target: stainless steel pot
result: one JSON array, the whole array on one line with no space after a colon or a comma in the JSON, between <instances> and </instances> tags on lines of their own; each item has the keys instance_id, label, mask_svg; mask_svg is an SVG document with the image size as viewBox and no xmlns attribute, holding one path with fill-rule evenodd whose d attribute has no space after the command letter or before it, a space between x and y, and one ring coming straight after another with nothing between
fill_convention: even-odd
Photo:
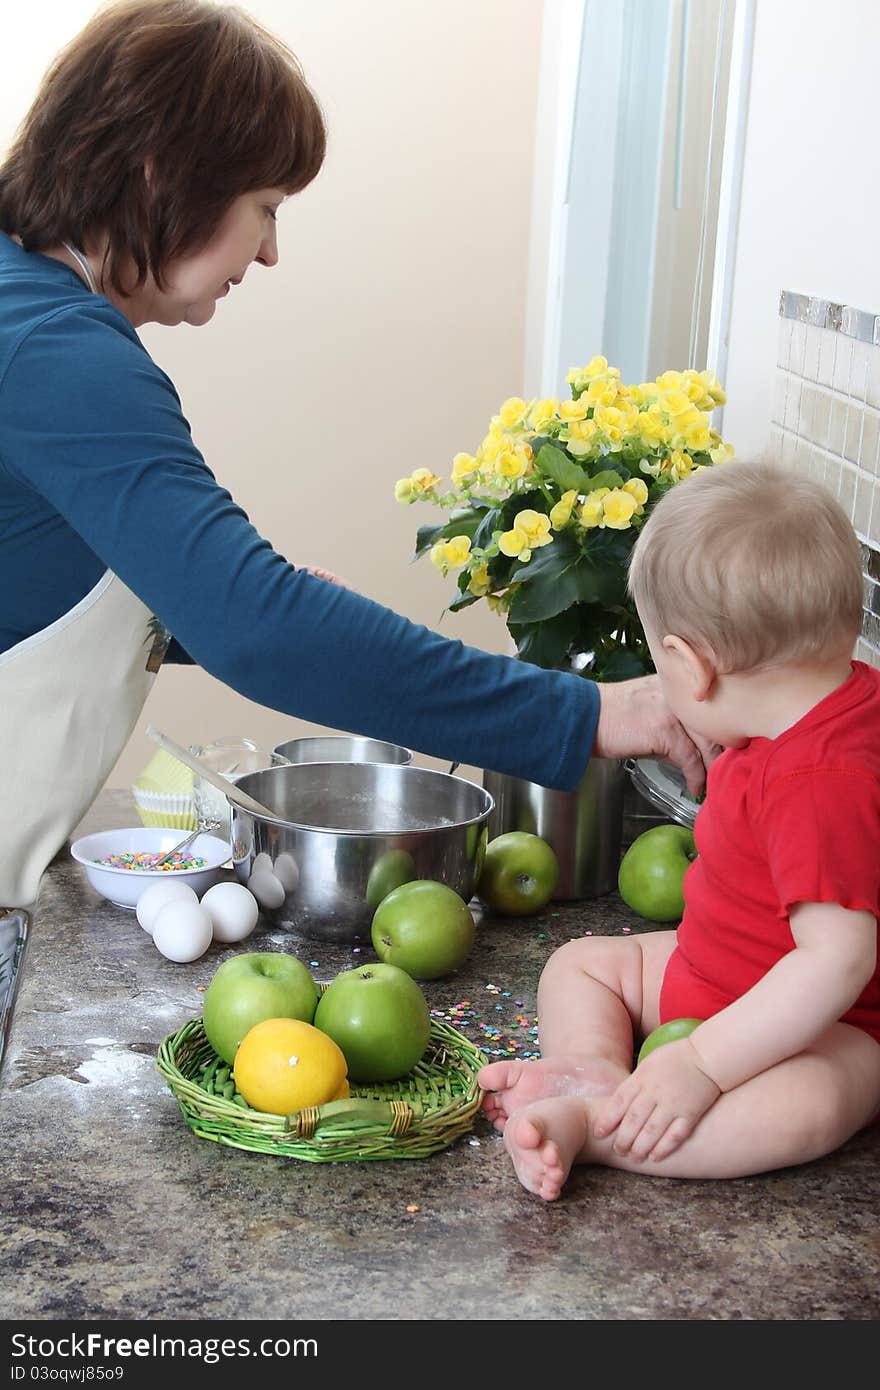
<instances>
[{"instance_id":1,"label":"stainless steel pot","mask_svg":"<svg viewBox=\"0 0 880 1390\"><path fill-rule=\"evenodd\" d=\"M544 838L555 850L560 864L560 878L553 896L555 900L593 899L616 888L622 846L623 800L626 777L623 760L592 757L578 787L570 792L554 791L543 786L486 770L482 781L496 803L488 828L492 839L509 831L526 831Z\"/></svg>"},{"instance_id":2,"label":"stainless steel pot","mask_svg":"<svg viewBox=\"0 0 880 1390\"><path fill-rule=\"evenodd\" d=\"M487 822L494 805L492 796L478 785L447 773L401 764L326 762L277 767L236 778L236 785L276 814L271 818L236 810L233 837L233 860L237 878L252 890L266 916L284 929L329 942L369 941L373 912L387 892L413 878L435 879L450 886L467 902L475 890L488 837Z\"/></svg>"},{"instance_id":3,"label":"stainless steel pot","mask_svg":"<svg viewBox=\"0 0 880 1390\"><path fill-rule=\"evenodd\" d=\"M413 753L410 749L390 742L358 736L338 735L318 735L293 738L275 746L273 753L285 757L290 763L339 761L407 764L412 761Z\"/></svg>"}]
</instances>

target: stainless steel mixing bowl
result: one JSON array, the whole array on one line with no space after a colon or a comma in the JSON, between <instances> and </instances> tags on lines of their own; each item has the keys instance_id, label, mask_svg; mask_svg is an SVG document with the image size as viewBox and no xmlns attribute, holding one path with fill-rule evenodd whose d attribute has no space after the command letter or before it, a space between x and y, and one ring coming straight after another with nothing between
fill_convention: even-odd
<instances>
[{"instance_id":1,"label":"stainless steel mixing bowl","mask_svg":"<svg viewBox=\"0 0 880 1390\"><path fill-rule=\"evenodd\" d=\"M404 764L330 762L293 764L236 777L235 784L275 813L277 820L235 809L233 859L237 877L250 888L268 918L284 929L329 942L368 942L373 912L387 892L413 878L433 879L449 885L467 902L475 890L488 837L487 822L494 805L492 796L478 785L449 774Z\"/></svg>"},{"instance_id":2,"label":"stainless steel mixing bowl","mask_svg":"<svg viewBox=\"0 0 880 1390\"><path fill-rule=\"evenodd\" d=\"M390 742L360 736L338 735L318 735L293 738L275 746L273 752L286 758L292 763L341 761L409 764L414 756L410 749Z\"/></svg>"}]
</instances>

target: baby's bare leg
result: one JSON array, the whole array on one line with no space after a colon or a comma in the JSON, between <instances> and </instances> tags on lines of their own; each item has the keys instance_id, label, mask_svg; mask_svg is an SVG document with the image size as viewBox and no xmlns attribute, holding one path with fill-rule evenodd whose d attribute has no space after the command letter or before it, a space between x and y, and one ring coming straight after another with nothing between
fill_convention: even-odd
<instances>
[{"instance_id":1,"label":"baby's bare leg","mask_svg":"<svg viewBox=\"0 0 880 1390\"><path fill-rule=\"evenodd\" d=\"M734 1178L814 1161L838 1148L880 1113L880 1045L861 1031L839 1022L826 1032L814 1047L769 1069L722 1096L702 1118L691 1136L667 1159L639 1161L614 1151L613 1136L599 1141L592 1134L591 1101L574 1095L548 1097L517 1110L504 1131L505 1142L523 1186L550 1201L559 1194L572 1164L591 1162L654 1176L709 1179Z\"/></svg>"},{"instance_id":2,"label":"baby's bare leg","mask_svg":"<svg viewBox=\"0 0 880 1390\"><path fill-rule=\"evenodd\" d=\"M483 1109L496 1128L502 1132L511 1113L543 1096L576 1095L586 1098L610 1093L631 1070L634 1028L642 1036L658 1025L660 983L676 939L675 931L658 931L621 938L583 938L567 943L551 955L540 978L538 993L539 1036L542 1055L541 1060L500 1062L488 1065L479 1072L479 1083L488 1092Z\"/></svg>"}]
</instances>

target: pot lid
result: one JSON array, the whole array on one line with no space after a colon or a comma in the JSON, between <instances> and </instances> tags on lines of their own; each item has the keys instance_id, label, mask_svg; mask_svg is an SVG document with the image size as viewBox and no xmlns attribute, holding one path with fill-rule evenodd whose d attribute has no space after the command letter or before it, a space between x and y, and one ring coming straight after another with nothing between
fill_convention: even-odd
<instances>
[{"instance_id":1,"label":"pot lid","mask_svg":"<svg viewBox=\"0 0 880 1390\"><path fill-rule=\"evenodd\" d=\"M688 791L681 769L672 764L644 758L626 761L626 768L636 789L653 805L676 823L692 828L700 805Z\"/></svg>"}]
</instances>

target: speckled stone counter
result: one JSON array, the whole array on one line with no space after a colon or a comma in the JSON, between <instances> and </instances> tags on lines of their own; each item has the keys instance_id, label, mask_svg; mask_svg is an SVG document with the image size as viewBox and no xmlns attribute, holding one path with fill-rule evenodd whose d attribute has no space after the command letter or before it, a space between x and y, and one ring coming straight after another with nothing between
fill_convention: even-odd
<instances>
[{"instance_id":1,"label":"speckled stone counter","mask_svg":"<svg viewBox=\"0 0 880 1390\"><path fill-rule=\"evenodd\" d=\"M316 1164L240 1151L195 1138L154 1065L160 1039L200 1012L204 988L223 958L242 948L294 951L322 981L359 960L350 947L328 949L261 925L242 947L213 946L201 960L182 966L162 959L133 916L96 896L65 850L44 876L0 1082L2 1222L0 1226L0 1317L7 1319L322 1319L474 1320L874 1319L880 1314L880 1243L878 1237L880 1130L864 1133L826 1161L733 1183L689 1183L581 1167L560 1201L546 1205L520 1188L498 1137L482 1119L450 1149L424 1160ZM432 1006L445 1010L470 1000L468 1032L485 1049L516 1043L520 1056L534 1050L535 990L542 963L555 946L586 931L614 933L645 928L613 894L590 902L555 904L535 919L481 921L472 956L460 973L424 986ZM81 829L138 824L127 792L104 792Z\"/></svg>"}]
</instances>

